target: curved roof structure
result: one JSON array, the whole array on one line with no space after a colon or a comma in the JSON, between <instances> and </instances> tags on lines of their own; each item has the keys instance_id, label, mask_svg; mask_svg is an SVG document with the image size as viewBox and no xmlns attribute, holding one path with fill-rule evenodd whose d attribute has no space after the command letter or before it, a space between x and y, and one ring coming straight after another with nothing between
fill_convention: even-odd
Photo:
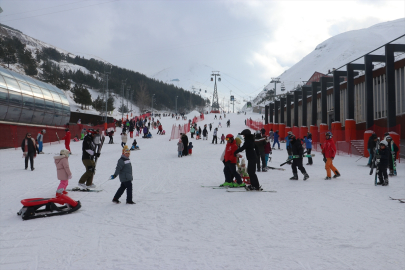
<instances>
[{"instance_id":1,"label":"curved roof structure","mask_svg":"<svg viewBox=\"0 0 405 270\"><path fill-rule=\"evenodd\" d=\"M54 86L4 68L0 66L0 121L16 122L21 123L43 125L62 125L68 123L70 118L70 110L69 103L64 92L60 89Z\"/></svg>"}]
</instances>

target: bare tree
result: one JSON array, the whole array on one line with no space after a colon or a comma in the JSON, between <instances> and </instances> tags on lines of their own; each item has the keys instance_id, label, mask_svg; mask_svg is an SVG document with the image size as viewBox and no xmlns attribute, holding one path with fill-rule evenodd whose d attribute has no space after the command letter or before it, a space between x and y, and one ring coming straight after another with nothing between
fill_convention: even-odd
<instances>
[{"instance_id":1,"label":"bare tree","mask_svg":"<svg viewBox=\"0 0 405 270\"><path fill-rule=\"evenodd\" d=\"M139 92L137 94L137 104L141 113L147 108L150 102L150 98L147 91L147 85L144 81L140 81L138 84L140 88Z\"/></svg>"}]
</instances>

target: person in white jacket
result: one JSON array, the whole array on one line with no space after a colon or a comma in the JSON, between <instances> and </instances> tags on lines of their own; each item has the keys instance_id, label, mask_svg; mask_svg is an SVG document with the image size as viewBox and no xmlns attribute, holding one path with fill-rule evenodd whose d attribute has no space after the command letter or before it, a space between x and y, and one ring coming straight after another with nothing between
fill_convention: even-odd
<instances>
[{"instance_id":1,"label":"person in white jacket","mask_svg":"<svg viewBox=\"0 0 405 270\"><path fill-rule=\"evenodd\" d=\"M122 134L121 132L121 137L122 141L121 145L124 149L125 144L126 146L127 140L127 135L124 131Z\"/></svg>"}]
</instances>

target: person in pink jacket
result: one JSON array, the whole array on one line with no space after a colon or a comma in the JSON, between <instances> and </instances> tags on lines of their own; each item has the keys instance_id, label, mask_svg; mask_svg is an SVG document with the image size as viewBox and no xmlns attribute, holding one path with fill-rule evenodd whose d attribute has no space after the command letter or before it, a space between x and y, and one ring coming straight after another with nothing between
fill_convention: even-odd
<instances>
[{"instance_id":1,"label":"person in pink jacket","mask_svg":"<svg viewBox=\"0 0 405 270\"><path fill-rule=\"evenodd\" d=\"M70 152L64 149L60 151L60 155L58 156L54 156L54 159L57 170L57 177L60 181L60 183L58 187L56 192L56 196L60 196L62 194L67 194L66 188L68 185L68 179L72 179L72 174L69 167L68 156L69 158Z\"/></svg>"}]
</instances>

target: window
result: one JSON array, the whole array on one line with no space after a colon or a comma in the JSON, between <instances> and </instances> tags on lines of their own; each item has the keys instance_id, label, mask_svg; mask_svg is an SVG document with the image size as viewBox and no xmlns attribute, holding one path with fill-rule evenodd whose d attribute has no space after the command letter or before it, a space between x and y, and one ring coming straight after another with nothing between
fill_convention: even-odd
<instances>
[{"instance_id":1,"label":"window","mask_svg":"<svg viewBox=\"0 0 405 270\"><path fill-rule=\"evenodd\" d=\"M30 86L32 90L34 96L42 99L44 98L44 96L40 88L36 86L31 84Z\"/></svg>"},{"instance_id":2,"label":"window","mask_svg":"<svg viewBox=\"0 0 405 270\"><path fill-rule=\"evenodd\" d=\"M34 98L35 102L35 106L36 110L46 111L44 110L46 110L45 103L44 99L34 97L36 98Z\"/></svg>"},{"instance_id":3,"label":"window","mask_svg":"<svg viewBox=\"0 0 405 270\"><path fill-rule=\"evenodd\" d=\"M24 94L33 95L32 89L31 88L28 84L24 82L18 81L19 84L22 92Z\"/></svg>"},{"instance_id":4,"label":"window","mask_svg":"<svg viewBox=\"0 0 405 270\"><path fill-rule=\"evenodd\" d=\"M9 94L9 104L12 105L20 107L22 106L22 96L20 92L11 91L10 89Z\"/></svg>"},{"instance_id":5,"label":"window","mask_svg":"<svg viewBox=\"0 0 405 270\"><path fill-rule=\"evenodd\" d=\"M3 77L7 85L7 87L10 91L11 90L18 92L21 92L20 86L18 84L16 80L5 76Z\"/></svg>"},{"instance_id":6,"label":"window","mask_svg":"<svg viewBox=\"0 0 405 270\"><path fill-rule=\"evenodd\" d=\"M8 104L8 99L9 101L8 94L8 90L0 86L0 103L7 104Z\"/></svg>"},{"instance_id":7,"label":"window","mask_svg":"<svg viewBox=\"0 0 405 270\"><path fill-rule=\"evenodd\" d=\"M45 113L41 111L34 111L33 113L32 122L30 123L35 124L42 124L44 116L45 116Z\"/></svg>"},{"instance_id":8,"label":"window","mask_svg":"<svg viewBox=\"0 0 405 270\"><path fill-rule=\"evenodd\" d=\"M8 109L6 117L6 120L9 121L18 122L21 114L21 107L19 107L9 106Z\"/></svg>"}]
</instances>

